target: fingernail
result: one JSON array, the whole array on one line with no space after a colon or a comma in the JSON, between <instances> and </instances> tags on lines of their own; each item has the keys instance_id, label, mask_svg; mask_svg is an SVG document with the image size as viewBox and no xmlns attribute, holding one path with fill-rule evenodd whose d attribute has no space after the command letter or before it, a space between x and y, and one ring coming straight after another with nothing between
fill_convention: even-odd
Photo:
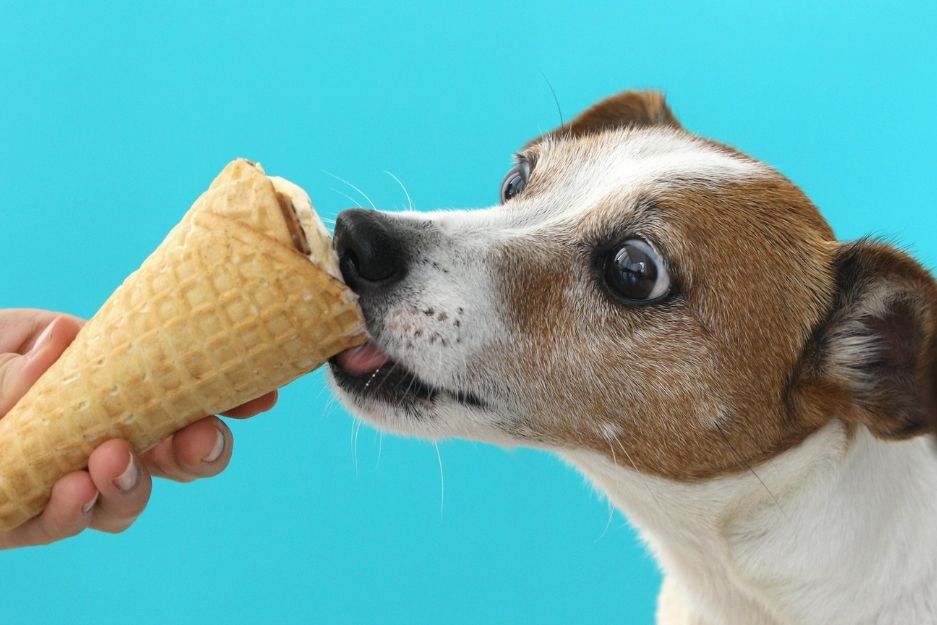
<instances>
[{"instance_id":1,"label":"fingernail","mask_svg":"<svg viewBox=\"0 0 937 625\"><path fill-rule=\"evenodd\" d=\"M128 465L122 473L114 479L115 486L120 490L125 492L130 490L136 485L139 475L138 469L132 453L130 453Z\"/></svg>"},{"instance_id":2,"label":"fingernail","mask_svg":"<svg viewBox=\"0 0 937 625\"><path fill-rule=\"evenodd\" d=\"M96 491L92 499L88 502L82 507L82 512L85 514L89 513L95 505L100 493Z\"/></svg>"},{"instance_id":3,"label":"fingernail","mask_svg":"<svg viewBox=\"0 0 937 625\"><path fill-rule=\"evenodd\" d=\"M43 331L36 340L34 344L27 354L27 358L31 359L37 356L50 341L56 321L52 321Z\"/></svg>"},{"instance_id":4,"label":"fingernail","mask_svg":"<svg viewBox=\"0 0 937 625\"><path fill-rule=\"evenodd\" d=\"M216 430L216 441L214 446L210 452L203 458L203 462L210 463L216 461L221 455L224 450L225 442L225 438L223 434L220 430Z\"/></svg>"}]
</instances>

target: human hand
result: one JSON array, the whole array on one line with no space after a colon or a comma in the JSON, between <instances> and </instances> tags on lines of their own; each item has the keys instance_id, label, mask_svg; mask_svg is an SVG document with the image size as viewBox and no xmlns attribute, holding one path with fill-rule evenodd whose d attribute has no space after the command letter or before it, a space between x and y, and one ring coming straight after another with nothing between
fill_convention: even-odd
<instances>
[{"instance_id":1,"label":"human hand","mask_svg":"<svg viewBox=\"0 0 937 625\"><path fill-rule=\"evenodd\" d=\"M13 530L0 533L0 549L45 544L75 535L88 528L114 533L127 529L142 512L150 497L152 475L183 482L218 474L228 465L233 447L232 434L225 424L215 416L209 416L180 430L139 456L127 441L115 439L104 442L93 451L86 470L73 472L61 478L53 487L50 499L42 513ZM0 418L7 413L44 372L58 359L77 334L84 321L70 315L31 309L0 309ZM224 413L228 417L247 418L268 410L275 404L278 394L274 391Z\"/></svg>"}]
</instances>

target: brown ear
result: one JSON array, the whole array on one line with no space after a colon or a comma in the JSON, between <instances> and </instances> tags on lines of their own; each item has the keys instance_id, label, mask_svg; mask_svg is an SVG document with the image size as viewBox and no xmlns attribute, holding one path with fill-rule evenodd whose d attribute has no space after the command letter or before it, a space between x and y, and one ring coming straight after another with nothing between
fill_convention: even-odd
<instances>
[{"instance_id":1,"label":"brown ear","mask_svg":"<svg viewBox=\"0 0 937 625\"><path fill-rule=\"evenodd\" d=\"M931 275L909 256L888 245L866 240L843 246L836 255L837 292L832 310L826 322L818 329L815 342L817 371L831 388L841 388L847 395L853 419L868 426L875 435L884 438L906 438L932 429L937 423L937 285Z\"/></svg>"},{"instance_id":2,"label":"brown ear","mask_svg":"<svg viewBox=\"0 0 937 625\"><path fill-rule=\"evenodd\" d=\"M594 105L574 119L555 131L553 133L579 136L599 133L607 130L630 127L642 127L662 125L680 128L680 125L668 107L663 94L655 91L629 91L607 98Z\"/></svg>"}]
</instances>

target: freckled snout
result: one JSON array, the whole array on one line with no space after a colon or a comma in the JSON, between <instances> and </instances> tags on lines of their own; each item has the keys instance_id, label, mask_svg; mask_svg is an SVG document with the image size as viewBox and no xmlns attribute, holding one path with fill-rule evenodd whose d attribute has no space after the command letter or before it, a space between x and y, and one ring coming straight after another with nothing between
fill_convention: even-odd
<instances>
[{"instance_id":1,"label":"freckled snout","mask_svg":"<svg viewBox=\"0 0 937 625\"><path fill-rule=\"evenodd\" d=\"M358 295L371 340L360 347L343 352L330 359L330 370L337 388L370 419L392 429L414 433L410 421L416 414L456 407L483 410L492 398L482 363L488 356L489 347L503 336L500 318L494 311L495 298L478 230L453 228L444 213L392 213L353 209L341 212L336 222L334 242L343 278Z\"/></svg>"},{"instance_id":2,"label":"freckled snout","mask_svg":"<svg viewBox=\"0 0 937 625\"><path fill-rule=\"evenodd\" d=\"M381 212L361 209L348 209L339 214L335 225L334 242L344 280L360 296L376 295L402 280L407 275L409 254L406 246L404 229L389 216Z\"/></svg>"}]
</instances>

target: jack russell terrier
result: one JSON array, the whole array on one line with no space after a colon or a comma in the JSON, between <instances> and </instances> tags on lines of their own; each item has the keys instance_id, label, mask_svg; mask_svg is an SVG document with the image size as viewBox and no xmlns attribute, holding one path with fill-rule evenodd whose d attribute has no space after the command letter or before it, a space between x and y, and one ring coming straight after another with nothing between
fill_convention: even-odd
<instances>
[{"instance_id":1,"label":"jack russell terrier","mask_svg":"<svg viewBox=\"0 0 937 625\"><path fill-rule=\"evenodd\" d=\"M937 455L929 436L937 409L937 285L930 274L905 253L875 240L840 243L810 200L780 173L733 148L683 130L658 92L627 92L600 102L575 119L525 145L501 186L501 205L480 210L394 213L348 209L336 220L335 241L345 279L359 295L372 342L332 359L331 373L340 398L354 413L384 430L434 439L456 437L550 449L581 470L639 529L665 574L656 617L661 625L937 624Z\"/></svg>"}]
</instances>

